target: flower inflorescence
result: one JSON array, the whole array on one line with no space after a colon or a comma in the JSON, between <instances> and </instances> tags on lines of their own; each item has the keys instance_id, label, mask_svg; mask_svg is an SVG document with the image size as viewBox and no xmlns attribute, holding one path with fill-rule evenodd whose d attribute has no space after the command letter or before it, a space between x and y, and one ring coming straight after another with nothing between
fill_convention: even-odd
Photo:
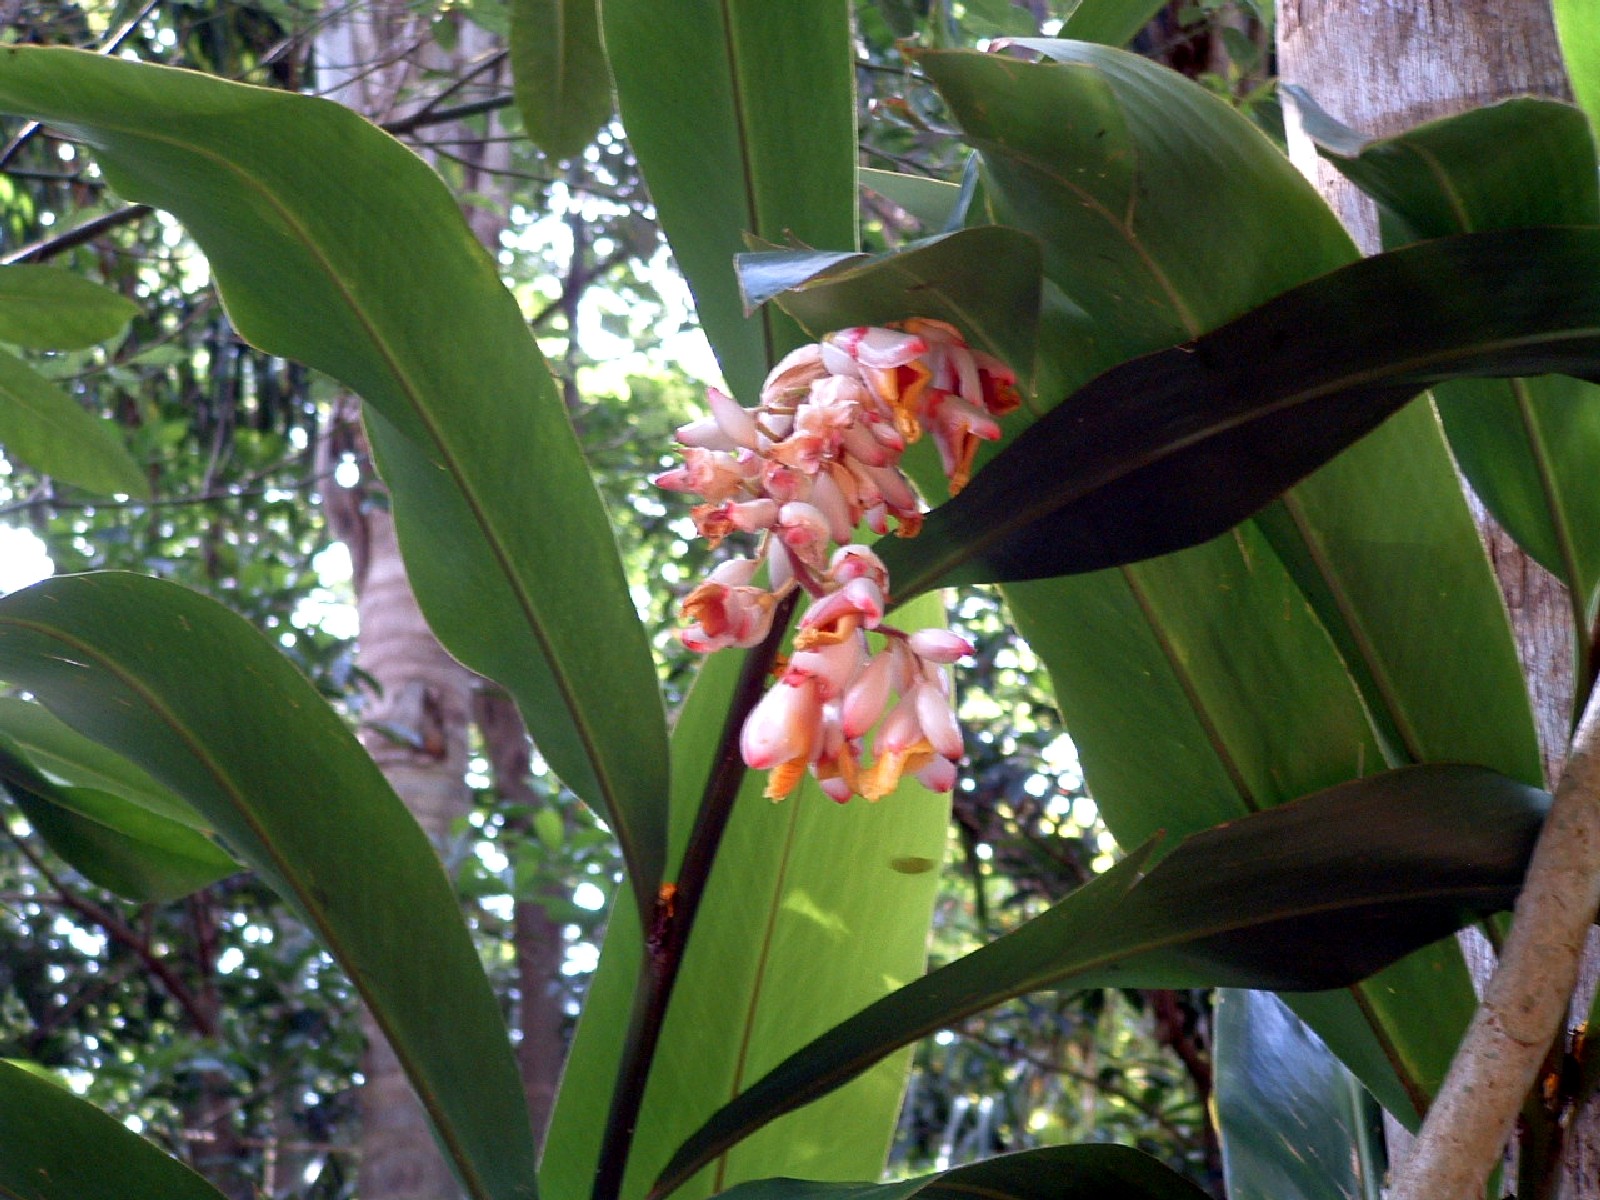
<instances>
[{"instance_id":1,"label":"flower inflorescence","mask_svg":"<svg viewBox=\"0 0 1600 1200\"><path fill-rule=\"evenodd\" d=\"M878 534L916 535L923 520L919 498L898 464L907 446L928 432L937 446L952 495L968 482L978 441L999 437L998 419L1019 405L1014 373L1001 362L968 346L957 330L943 322L917 318L894 327L860 327L838 331L785 357L766 378L757 408L748 410L717 389L709 389L711 416L678 429L686 461L653 479L662 488L700 496L692 512L697 529L714 544L735 533L760 535L756 556L725 561L683 601L682 643L696 652L757 645L768 635L780 599L799 588L812 597L776 683L752 710L742 730L741 752L748 767L770 771L766 795L786 797L809 769L832 799L880 799L910 773L931 790L950 791L964 750L944 667L973 652L970 642L942 628L905 631L884 622L890 584L882 559L852 538L862 522Z\"/></svg>"}]
</instances>

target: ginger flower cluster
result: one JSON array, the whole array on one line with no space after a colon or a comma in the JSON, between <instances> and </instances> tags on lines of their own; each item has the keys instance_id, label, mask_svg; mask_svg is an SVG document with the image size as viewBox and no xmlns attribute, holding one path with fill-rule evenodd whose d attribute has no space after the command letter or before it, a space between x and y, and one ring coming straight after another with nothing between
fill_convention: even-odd
<instances>
[{"instance_id":1,"label":"ginger flower cluster","mask_svg":"<svg viewBox=\"0 0 1600 1200\"><path fill-rule=\"evenodd\" d=\"M920 500L898 464L906 447L927 433L937 445L952 494L968 482L978 441L999 437L998 419L1019 405L1014 373L997 359L970 348L953 326L921 318L892 328L860 327L835 332L786 356L769 375L754 410L710 388L711 416L678 429L686 461L654 478L660 487L701 497L692 512L697 529L714 544L737 532L760 538L754 557L726 560L683 600L681 641L695 652L756 645L768 635L779 601L798 588L812 597L775 684L748 715L740 745L747 766L770 772L766 795L777 800L789 794L808 770L835 801L886 796L909 773L932 790L950 791L964 750L944 667L971 653L972 644L943 628L904 631L884 622L890 579L877 554L852 540L862 522L875 533L914 536L923 522Z\"/></svg>"}]
</instances>

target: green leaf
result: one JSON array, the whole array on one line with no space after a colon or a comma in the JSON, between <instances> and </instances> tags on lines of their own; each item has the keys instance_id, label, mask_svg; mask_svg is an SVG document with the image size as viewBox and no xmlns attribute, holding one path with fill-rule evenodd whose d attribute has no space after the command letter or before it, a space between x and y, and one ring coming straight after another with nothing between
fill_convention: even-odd
<instances>
[{"instance_id":1,"label":"green leaf","mask_svg":"<svg viewBox=\"0 0 1600 1200\"><path fill-rule=\"evenodd\" d=\"M20 1200L222 1200L222 1194L191 1169L60 1085L12 1063L0 1060L0 1194Z\"/></svg>"},{"instance_id":2,"label":"green leaf","mask_svg":"<svg viewBox=\"0 0 1600 1200\"><path fill-rule=\"evenodd\" d=\"M108 288L61 269L37 265L14 265L0 268L0 341L36 349L57 350L83 349L118 336L139 310L136 304Z\"/></svg>"},{"instance_id":3,"label":"green leaf","mask_svg":"<svg viewBox=\"0 0 1600 1200\"><path fill-rule=\"evenodd\" d=\"M943 231L959 210L962 190L959 186L940 179L863 167L859 172L861 186L886 198L914 217L928 233Z\"/></svg>"},{"instance_id":4,"label":"green leaf","mask_svg":"<svg viewBox=\"0 0 1600 1200\"><path fill-rule=\"evenodd\" d=\"M146 770L202 813L236 854L277 890L318 934L351 979L396 1051L469 1195L478 1200L532 1197L535 1156L523 1095L500 1011L433 848L363 750L313 687L248 623L210 600L171 584L132 575L108 573L56 578L0 599L0 676L27 690L64 722Z\"/></svg>"},{"instance_id":5,"label":"green leaf","mask_svg":"<svg viewBox=\"0 0 1600 1200\"><path fill-rule=\"evenodd\" d=\"M1164 0L1082 0L1063 25L1059 34L1064 38L1118 47L1124 46L1165 7Z\"/></svg>"},{"instance_id":6,"label":"green leaf","mask_svg":"<svg viewBox=\"0 0 1600 1200\"><path fill-rule=\"evenodd\" d=\"M1600 225L1600 171L1587 121L1577 109L1553 101L1523 97L1432 122L1391 138L1369 139L1337 123L1297 89L1290 89L1309 135L1335 166L1379 203L1386 248L1459 233L1543 225ZM1591 484L1600 472L1600 388L1569 378L1547 377L1521 380L1452 382L1437 389L1434 396L1458 463L1490 510L1520 545L1568 586L1575 598L1575 622L1585 643L1589 638L1589 609L1600 581L1600 500Z\"/></svg>"},{"instance_id":7,"label":"green leaf","mask_svg":"<svg viewBox=\"0 0 1600 1200\"><path fill-rule=\"evenodd\" d=\"M901 597L950 584L1038 579L1120 565L1194 545L1229 529L1396 412L1417 392L1445 379L1558 371L1600 375L1600 229L1540 228L1442 239L1366 259L1292 290L1225 326L1183 345L1126 363L1093 381L1019 436L958 498L930 514L922 538L878 543Z\"/></svg>"},{"instance_id":8,"label":"green leaf","mask_svg":"<svg viewBox=\"0 0 1600 1200\"><path fill-rule=\"evenodd\" d=\"M11 697L0 697L0 734L19 745L30 762L54 778L74 786L102 791L127 799L157 815L202 832L209 832L211 826L185 801L152 779L145 770L71 729L38 704Z\"/></svg>"},{"instance_id":9,"label":"green leaf","mask_svg":"<svg viewBox=\"0 0 1600 1200\"><path fill-rule=\"evenodd\" d=\"M1471 913L1489 913L1513 904L1549 796L1481 768L1441 766L1409 768L1363 779L1192 836L1141 877L1152 846L1143 847L1033 921L867 1007L794 1054L717 1113L677 1151L653 1191L662 1196L716 1155L770 1119L813 1101L899 1047L1014 996L1048 988L1229 986L1310 989L1344 986L1457 927Z\"/></svg>"},{"instance_id":10,"label":"green leaf","mask_svg":"<svg viewBox=\"0 0 1600 1200\"><path fill-rule=\"evenodd\" d=\"M1382 1200L1384 1153L1376 1113L1365 1090L1324 1045L1279 999L1269 993L1229 989L1218 992L1215 1007L1215 1106L1227 1194L1233 1200Z\"/></svg>"},{"instance_id":11,"label":"green leaf","mask_svg":"<svg viewBox=\"0 0 1600 1200\"><path fill-rule=\"evenodd\" d=\"M727 1193L731 1200L912 1200L960 1200L977 1195L994 1200L1201 1200L1207 1193L1150 1156L1129 1147L1113 1145L1078 1145L1051 1147L996 1157L936 1174L885 1184L824 1183L807 1179L766 1179L741 1185Z\"/></svg>"},{"instance_id":12,"label":"green leaf","mask_svg":"<svg viewBox=\"0 0 1600 1200\"><path fill-rule=\"evenodd\" d=\"M239 865L204 835L184 824L164 818L116 795L94 789L58 787L31 766L11 740L0 735L0 781L31 824L53 850L88 879L135 902L162 901L179 898L240 870Z\"/></svg>"},{"instance_id":13,"label":"green leaf","mask_svg":"<svg viewBox=\"0 0 1600 1200\"><path fill-rule=\"evenodd\" d=\"M678 1144L726 1100L805 1041L921 972L938 873L896 870L903 859L943 860L949 801L908 783L877 804L836 805L809 781L779 805L763 799L764 773L748 773L737 799L669 1010L621 1195L639 1198ZM791 1114L721 1158L678 1193L679 1200L697 1200L745 1180L783 1173L838 1181L877 1177L883 1168L906 1079L906 1061L899 1057L802 1113ZM639 964L640 930L624 900L613 911L598 972L590 988L547 1143L540 1182L549 1195L581 1195L593 1173L603 1124ZM674 860L678 856L711 771L743 655L727 650L706 660L674 729ZM909 628L941 619L941 604L928 597L906 614Z\"/></svg>"},{"instance_id":14,"label":"green leaf","mask_svg":"<svg viewBox=\"0 0 1600 1200\"><path fill-rule=\"evenodd\" d=\"M683 0L665 21L655 0L605 0L603 20L621 116L677 262L694 292L699 317L733 393L752 405L769 368L802 338L791 322L773 309L746 319L731 264L749 235L771 243L853 251L856 245L856 127L852 37L847 0L795 0L778 5L761 0Z\"/></svg>"},{"instance_id":15,"label":"green leaf","mask_svg":"<svg viewBox=\"0 0 1600 1200\"><path fill-rule=\"evenodd\" d=\"M944 320L959 327L973 345L1014 365L1026 386L1036 351L1040 285L1040 248L1034 239L1013 229L987 225L928 238L891 253L879 255L806 252L750 253L739 256L737 268L741 290L751 308L781 296L783 307L814 341L836 328L837 313L854 313L852 324L880 324L919 316Z\"/></svg>"},{"instance_id":16,"label":"green leaf","mask_svg":"<svg viewBox=\"0 0 1600 1200\"><path fill-rule=\"evenodd\" d=\"M629 595L608 522L548 369L489 255L474 239L446 186L409 151L340 105L178 71L56 49L0 48L0 107L48 121L87 142L119 193L175 211L206 252L234 324L253 344L329 372L361 394L368 405L368 430L390 493L410 581L435 632L457 658L511 690L542 752L567 785L597 807L618 837L631 874L653 893L665 843L666 735L653 662Z\"/></svg>"},{"instance_id":17,"label":"green leaf","mask_svg":"<svg viewBox=\"0 0 1600 1200\"><path fill-rule=\"evenodd\" d=\"M579 155L608 120L612 110L610 81L601 35L597 0L512 0L510 50L516 102L529 136L551 159L567 159Z\"/></svg>"},{"instance_id":18,"label":"green leaf","mask_svg":"<svg viewBox=\"0 0 1600 1200\"><path fill-rule=\"evenodd\" d=\"M1589 119L1591 126L1600 126L1600 13L1586 0L1553 0L1552 8L1559 40L1574 95Z\"/></svg>"},{"instance_id":19,"label":"green leaf","mask_svg":"<svg viewBox=\"0 0 1600 1200\"><path fill-rule=\"evenodd\" d=\"M149 497L149 484L111 422L91 415L55 384L14 355L0 349L0 444L8 457L35 470L98 493Z\"/></svg>"}]
</instances>

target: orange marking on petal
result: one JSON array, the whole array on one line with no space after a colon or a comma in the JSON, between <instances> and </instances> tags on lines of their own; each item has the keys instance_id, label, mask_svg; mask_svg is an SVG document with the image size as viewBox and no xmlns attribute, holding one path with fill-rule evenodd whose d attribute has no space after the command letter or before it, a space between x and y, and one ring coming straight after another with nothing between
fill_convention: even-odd
<instances>
[{"instance_id":1,"label":"orange marking on petal","mask_svg":"<svg viewBox=\"0 0 1600 1200\"><path fill-rule=\"evenodd\" d=\"M770 771L764 794L766 798L776 801L786 798L795 788L804 774L807 764L804 758L795 758L780 764Z\"/></svg>"}]
</instances>

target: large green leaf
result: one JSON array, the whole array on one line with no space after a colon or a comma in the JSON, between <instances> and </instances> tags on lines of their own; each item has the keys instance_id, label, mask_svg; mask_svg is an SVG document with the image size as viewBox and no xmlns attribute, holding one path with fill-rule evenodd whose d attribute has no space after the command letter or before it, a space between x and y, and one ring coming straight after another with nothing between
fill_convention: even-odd
<instances>
[{"instance_id":1,"label":"large green leaf","mask_svg":"<svg viewBox=\"0 0 1600 1200\"><path fill-rule=\"evenodd\" d=\"M0 783L50 847L84 876L117 894L138 901L165 901L183 896L241 869L236 862L201 833L183 823L167 819L110 792L58 786L29 764L14 742L0 734Z\"/></svg>"},{"instance_id":2,"label":"large green leaf","mask_svg":"<svg viewBox=\"0 0 1600 1200\"><path fill-rule=\"evenodd\" d=\"M516 102L529 137L552 159L567 159L582 153L612 112L610 80L600 33L598 0L513 0L510 12L510 49Z\"/></svg>"},{"instance_id":3,"label":"large green leaf","mask_svg":"<svg viewBox=\"0 0 1600 1200\"><path fill-rule=\"evenodd\" d=\"M0 350L0 445L8 457L35 470L89 490L106 494L121 493L142 498L150 494L149 482L134 461L113 424L90 414L53 382L8 351Z\"/></svg>"},{"instance_id":4,"label":"large green leaf","mask_svg":"<svg viewBox=\"0 0 1600 1200\"><path fill-rule=\"evenodd\" d=\"M1267 992L1226 989L1217 994L1215 1008L1214 1099L1229 1200L1381 1200L1384 1165L1381 1130L1372 1119L1377 1113L1363 1087L1327 1048L1279 999Z\"/></svg>"},{"instance_id":5,"label":"large green leaf","mask_svg":"<svg viewBox=\"0 0 1600 1200\"><path fill-rule=\"evenodd\" d=\"M653 662L625 583L610 528L546 365L487 252L477 244L444 184L405 148L339 105L178 71L56 49L0 48L0 107L48 121L88 143L119 193L175 211L206 252L236 328L259 347L325 369L360 393L369 405L369 433L389 486L412 587L441 641L468 666L501 682L513 693L545 757L573 790L599 807L620 841L631 873L653 892L665 844L666 739Z\"/></svg>"},{"instance_id":6,"label":"large green leaf","mask_svg":"<svg viewBox=\"0 0 1600 1200\"><path fill-rule=\"evenodd\" d=\"M1082 0L1064 23L1060 32L1062 37L1114 46L1124 46L1151 20L1158 14L1164 5L1162 0Z\"/></svg>"},{"instance_id":7,"label":"large green leaf","mask_svg":"<svg viewBox=\"0 0 1600 1200\"><path fill-rule=\"evenodd\" d=\"M1226 326L1177 347L1134 360L1097 378L1022 433L958 498L929 515L921 539L880 542L879 549L902 597L939 585L1036 579L1121 565L1197 544L1234 526L1400 409L1415 393L1445 379L1547 372L1600 376L1600 228L1536 228L1441 239L1366 259L1285 293Z\"/></svg>"},{"instance_id":8,"label":"large green leaf","mask_svg":"<svg viewBox=\"0 0 1600 1200\"><path fill-rule=\"evenodd\" d=\"M222 1200L222 1195L201 1176L59 1084L0 1059L0 1194L18 1200Z\"/></svg>"},{"instance_id":9,"label":"large green leaf","mask_svg":"<svg viewBox=\"0 0 1600 1200\"><path fill-rule=\"evenodd\" d=\"M719 1106L796 1047L923 970L925 940L947 829L948 801L909 783L876 804L836 805L809 782L779 805L762 799L763 775L752 772L741 787L692 936L648 1083L622 1195L640 1197L677 1145ZM677 1194L687 1200L712 1194L741 1181L779 1173L841 1181L874 1177L882 1170L904 1086L905 1061L889 1061L813 1108L781 1119L720 1159ZM544 1190L550 1195L582 1195L592 1175L620 1049L616 1030L625 1026L640 955L639 924L619 901L569 1062L540 1173ZM727 650L706 661L674 729L673 856L679 855L711 770L743 656ZM927 597L906 613L909 628L940 619L939 602Z\"/></svg>"},{"instance_id":10,"label":"large green leaf","mask_svg":"<svg viewBox=\"0 0 1600 1200\"><path fill-rule=\"evenodd\" d=\"M1588 116L1592 126L1600 124L1600 12L1586 0L1553 0L1552 7L1559 40L1574 95Z\"/></svg>"},{"instance_id":11,"label":"large green leaf","mask_svg":"<svg viewBox=\"0 0 1600 1200\"><path fill-rule=\"evenodd\" d=\"M36 265L14 265L0 268L0 340L36 349L63 350L82 349L116 337L139 310L132 301L105 287L61 269Z\"/></svg>"},{"instance_id":12,"label":"large green leaf","mask_svg":"<svg viewBox=\"0 0 1600 1200\"><path fill-rule=\"evenodd\" d=\"M53 778L74 786L106 792L129 800L153 813L203 832L209 831L210 825L186 802L152 779L148 773L127 759L82 736L39 705L13 697L0 697L0 734L17 744L31 763Z\"/></svg>"},{"instance_id":13,"label":"large green leaf","mask_svg":"<svg viewBox=\"0 0 1600 1200\"><path fill-rule=\"evenodd\" d=\"M499 1009L434 850L373 763L315 689L254 628L213 601L171 584L132 575L61 576L0 599L0 676L27 690L67 724L134 762L201 812L235 853L287 899L339 961L396 1051L469 1195L482 1200L533 1196L534 1148L523 1095Z\"/></svg>"},{"instance_id":14,"label":"large green leaf","mask_svg":"<svg viewBox=\"0 0 1600 1200\"><path fill-rule=\"evenodd\" d=\"M965 1200L976 1195L994 1200L1201 1200L1207 1193L1156 1160L1130 1147L1111 1145L1078 1145L1045 1148L992 1158L931 1175L889 1183L828 1183L805 1179L765 1179L741 1185L727 1193L732 1200L912 1200Z\"/></svg>"},{"instance_id":15,"label":"large green leaf","mask_svg":"<svg viewBox=\"0 0 1600 1200\"><path fill-rule=\"evenodd\" d=\"M1432 122L1391 138L1368 139L1334 121L1296 92L1304 124L1326 158L1379 203L1386 248L1459 233L1530 226L1600 224L1600 171L1587 121L1577 109L1553 101L1523 97ZM1519 543L1572 590L1580 645L1587 643L1595 589L1600 580L1600 496L1591 484L1600 473L1600 387L1563 376L1531 379L1458 381L1436 388L1435 399L1458 463L1488 507Z\"/></svg>"},{"instance_id":16,"label":"large green leaf","mask_svg":"<svg viewBox=\"0 0 1600 1200\"><path fill-rule=\"evenodd\" d=\"M1449 932L1471 916L1508 907L1515 899L1549 796L1492 772L1457 766L1427 766L1369 777L1194 835L1145 874L1149 843L1023 927L887 996L805 1046L724 1107L677 1152L656 1186L664 1193L764 1122L818 1098L895 1049L1011 997L1047 988L1228 986L1310 989L1343 986Z\"/></svg>"},{"instance_id":17,"label":"large green leaf","mask_svg":"<svg viewBox=\"0 0 1600 1200\"><path fill-rule=\"evenodd\" d=\"M674 5L668 21L654 0L607 0L603 7L605 39L616 82L619 110L673 252L695 295L697 312L732 392L751 405L770 366L802 338L791 322L773 310L746 319L733 272L733 257L747 248L745 237L848 251L856 247L854 58L847 0L686 0Z\"/></svg>"}]
</instances>

